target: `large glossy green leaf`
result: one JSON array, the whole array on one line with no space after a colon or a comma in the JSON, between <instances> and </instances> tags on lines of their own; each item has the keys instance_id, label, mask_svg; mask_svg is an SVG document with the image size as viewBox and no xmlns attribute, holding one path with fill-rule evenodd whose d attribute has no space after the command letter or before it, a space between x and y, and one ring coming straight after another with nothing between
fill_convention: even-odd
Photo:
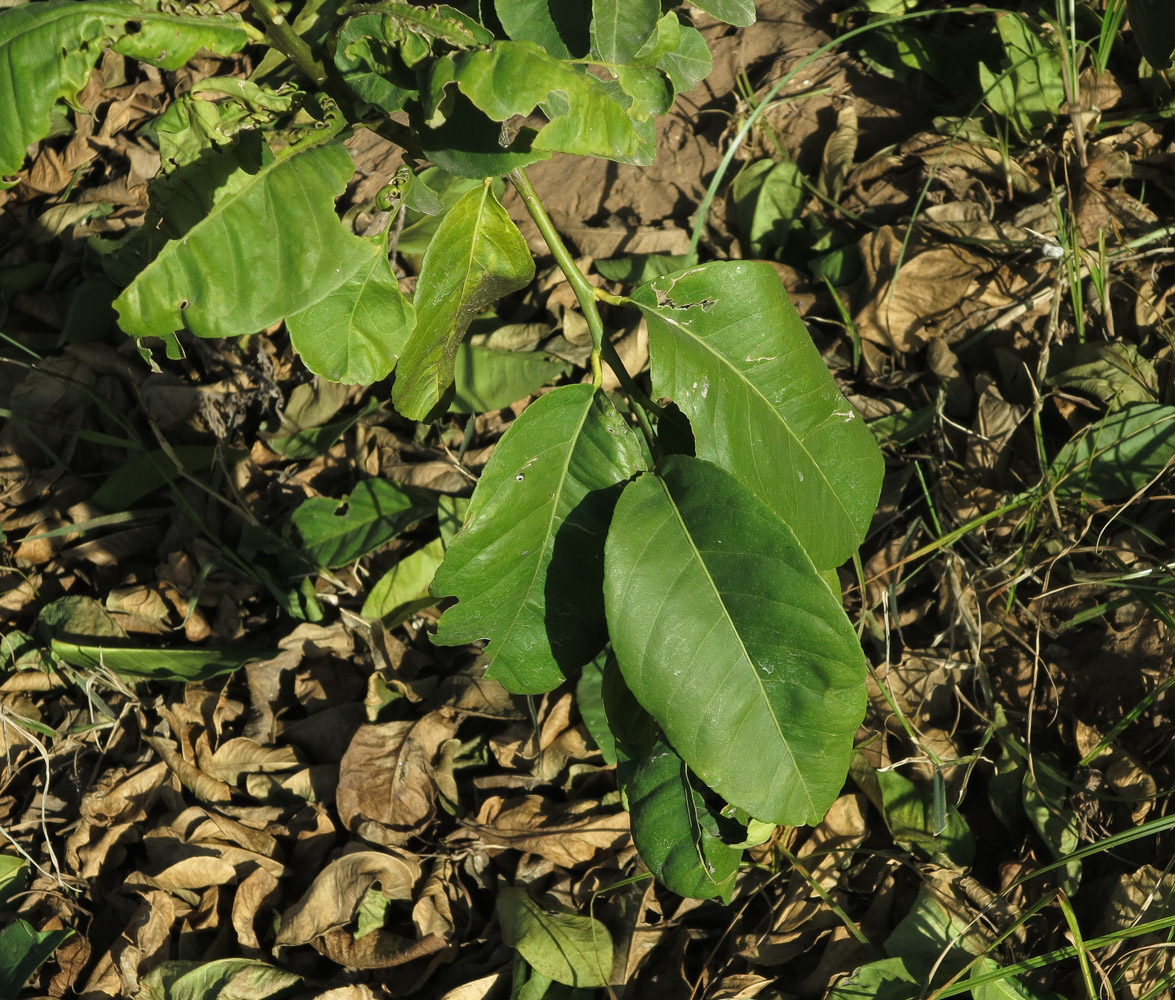
<instances>
[{"instance_id":1,"label":"large glossy green leaf","mask_svg":"<svg viewBox=\"0 0 1175 1000\"><path fill-rule=\"evenodd\" d=\"M617 777L630 817L633 840L644 863L660 882L678 895L701 899L719 897L728 900L743 852L741 848L723 842L718 829L719 819L713 815L704 799L692 785L686 764L669 744L657 724L626 688L613 658L606 669L603 695L609 723L614 734L618 760Z\"/></svg>"},{"instance_id":2,"label":"large glossy green leaf","mask_svg":"<svg viewBox=\"0 0 1175 1000\"><path fill-rule=\"evenodd\" d=\"M553 390L528 407L500 440L475 490L465 526L452 542L433 583L433 594L460 598L439 620L436 641L447 646L489 638L490 675L516 693L541 693L561 684L569 671L589 661L602 647L605 637L601 591L603 576L603 541L620 485L635 473L641 460L635 438L610 403L589 385L578 384Z\"/></svg>"},{"instance_id":3,"label":"large glossy green leaf","mask_svg":"<svg viewBox=\"0 0 1175 1000\"><path fill-rule=\"evenodd\" d=\"M626 684L692 770L727 801L761 820L787 826L819 821L842 787L856 730L865 710L865 660L845 612L788 526L738 481L715 465L682 456L670 456L658 476L644 475L627 486L617 505L606 544L605 603L611 641Z\"/></svg>"},{"instance_id":4,"label":"large glossy green leaf","mask_svg":"<svg viewBox=\"0 0 1175 1000\"><path fill-rule=\"evenodd\" d=\"M517 115L528 116L540 105L548 121L534 138L532 148L601 157L643 164L652 161L642 133L603 81L585 72L574 64L551 57L532 41L501 41L489 49L459 53L443 68L429 87L438 101L442 86L454 82L473 103L495 121L505 121Z\"/></svg>"},{"instance_id":5,"label":"large glossy green leaf","mask_svg":"<svg viewBox=\"0 0 1175 1000\"><path fill-rule=\"evenodd\" d=\"M210 16L146 9L131 2L80 2L53 0L49 2L23 4L0 12L0 108L4 109L5 123L0 132L0 177L20 170L27 146L49 132L51 109L60 98L74 102L97 61L108 47L167 69L176 69L203 47L223 55L242 49L248 40L238 17L230 15Z\"/></svg>"},{"instance_id":6,"label":"large glossy green leaf","mask_svg":"<svg viewBox=\"0 0 1175 1000\"><path fill-rule=\"evenodd\" d=\"M790 526L819 568L837 566L854 552L869 525L880 490L884 462L871 433L836 386L772 266L761 262L716 262L658 278L633 294L648 320L654 396L672 398L692 422L698 457L724 467L749 487Z\"/></svg>"},{"instance_id":7,"label":"large glossy green leaf","mask_svg":"<svg viewBox=\"0 0 1175 1000\"><path fill-rule=\"evenodd\" d=\"M592 0L593 18L591 26L592 51L605 62L615 64L625 64L631 62L656 29L661 13L661 0Z\"/></svg>"},{"instance_id":8,"label":"large glossy green leaf","mask_svg":"<svg viewBox=\"0 0 1175 1000\"><path fill-rule=\"evenodd\" d=\"M309 370L327 379L348 384L371 384L385 378L391 371L408 341L415 322L414 309L404 296L383 250L377 243L360 240L347 259L347 266L356 265L344 282L318 301L301 311L287 316L286 321L292 344Z\"/></svg>"},{"instance_id":9,"label":"large glossy green leaf","mask_svg":"<svg viewBox=\"0 0 1175 1000\"><path fill-rule=\"evenodd\" d=\"M416 327L400 359L393 395L396 408L410 420L423 420L433 411L453 382L456 351L473 317L502 296L526 285L534 276L534 263L526 242L497 199L489 182L467 192L444 217L425 253L415 295Z\"/></svg>"},{"instance_id":10,"label":"large glossy green leaf","mask_svg":"<svg viewBox=\"0 0 1175 1000\"><path fill-rule=\"evenodd\" d=\"M328 144L298 150L270 159L251 174L242 168L233 173L205 216L178 239L170 240L115 302L123 330L133 336L168 337L182 328L202 337L236 336L259 331L286 317L296 315L346 285L368 323L374 294L387 306L387 326L393 327L407 316L402 301L386 286L358 280L365 267L374 271L375 246L343 229L332 204L354 172L350 155L342 145ZM321 338L344 336L352 342L343 359L349 363L359 356L358 344L369 352L379 346L350 329L342 330L321 329ZM331 318L338 318L338 301L323 307ZM328 347L313 356L338 361ZM349 374L346 364L333 374Z\"/></svg>"},{"instance_id":11,"label":"large glossy green leaf","mask_svg":"<svg viewBox=\"0 0 1175 1000\"><path fill-rule=\"evenodd\" d=\"M1058 481L1057 493L1066 497L1089 496L1109 501L1122 499L1142 488L1175 461L1175 407L1154 403L1130 403L1108 414L1062 448L1052 463L1051 472Z\"/></svg>"}]
</instances>

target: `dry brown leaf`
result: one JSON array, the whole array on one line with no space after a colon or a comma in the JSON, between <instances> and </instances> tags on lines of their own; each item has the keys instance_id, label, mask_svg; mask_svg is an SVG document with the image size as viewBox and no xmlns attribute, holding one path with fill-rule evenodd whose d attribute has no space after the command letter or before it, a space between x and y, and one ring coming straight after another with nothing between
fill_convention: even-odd
<instances>
[{"instance_id":1,"label":"dry brown leaf","mask_svg":"<svg viewBox=\"0 0 1175 1000\"><path fill-rule=\"evenodd\" d=\"M783 995L780 991L771 988L776 980L753 974L739 974L723 977L706 990L706 996L715 1000L780 1000Z\"/></svg>"},{"instance_id":2,"label":"dry brown leaf","mask_svg":"<svg viewBox=\"0 0 1175 1000\"><path fill-rule=\"evenodd\" d=\"M168 955L169 935L175 919L187 908L182 908L178 914L174 901L165 892L151 891L146 893L137 911L112 950L123 996L132 996L138 993L140 976Z\"/></svg>"},{"instance_id":3,"label":"dry brown leaf","mask_svg":"<svg viewBox=\"0 0 1175 1000\"><path fill-rule=\"evenodd\" d=\"M308 944L330 931L347 927L354 920L358 906L367 890L378 883L384 896L392 900L408 902L421 875L419 861L407 852L358 850L344 855L329 863L317 876L303 897L283 914L275 945L281 947Z\"/></svg>"},{"instance_id":4,"label":"dry brown leaf","mask_svg":"<svg viewBox=\"0 0 1175 1000\"><path fill-rule=\"evenodd\" d=\"M80 822L77 829L71 833L66 845L66 862L81 878L93 878L108 867L120 864L125 855L122 843L139 838L139 827L168 778L168 766L161 762L151 765L142 765L128 772L123 769L115 769L101 776L96 787L85 794L80 805Z\"/></svg>"},{"instance_id":5,"label":"dry brown leaf","mask_svg":"<svg viewBox=\"0 0 1175 1000\"><path fill-rule=\"evenodd\" d=\"M458 718L446 710L431 713L419 720L360 726L341 761L337 799L338 814L346 827L365 839L388 845L402 845L429 820L435 811L436 788L433 772L440 747L457 732Z\"/></svg>"},{"instance_id":6,"label":"dry brown leaf","mask_svg":"<svg viewBox=\"0 0 1175 1000\"><path fill-rule=\"evenodd\" d=\"M236 880L236 872L233 866L219 856L195 856L181 860L152 875L140 872L129 875L125 883L131 887L143 884L149 885L171 893L178 893L182 890L204 889L210 886L229 884Z\"/></svg>"},{"instance_id":7,"label":"dry brown leaf","mask_svg":"<svg viewBox=\"0 0 1175 1000\"><path fill-rule=\"evenodd\" d=\"M628 813L622 812L602 812L590 801L557 806L537 794L504 801L495 797L482 806L476 826L470 826L485 843L533 853L556 865L573 867L596 860L601 853L627 844L630 838Z\"/></svg>"},{"instance_id":8,"label":"dry brown leaf","mask_svg":"<svg viewBox=\"0 0 1175 1000\"><path fill-rule=\"evenodd\" d=\"M435 863L413 907L411 919L419 937L436 936L450 941L455 930L449 892L460 892L453 863L445 858Z\"/></svg>"},{"instance_id":9,"label":"dry brown leaf","mask_svg":"<svg viewBox=\"0 0 1175 1000\"><path fill-rule=\"evenodd\" d=\"M509 969L505 969L462 985L446 992L439 1000L486 1000L492 995L497 995L497 990L500 985L505 986L509 981Z\"/></svg>"},{"instance_id":10,"label":"dry brown leaf","mask_svg":"<svg viewBox=\"0 0 1175 1000\"><path fill-rule=\"evenodd\" d=\"M240 882L233 895L231 920L239 942L245 948L261 949L261 943L257 931L257 921L263 910L271 910L275 908L280 898L278 878L259 867Z\"/></svg>"},{"instance_id":11,"label":"dry brown leaf","mask_svg":"<svg viewBox=\"0 0 1175 1000\"><path fill-rule=\"evenodd\" d=\"M201 801L213 803L228 803L232 797L232 790L229 785L204 773L200 769L186 761L168 740L145 734L144 739L151 745L182 784L186 788Z\"/></svg>"},{"instance_id":12,"label":"dry brown leaf","mask_svg":"<svg viewBox=\"0 0 1175 1000\"><path fill-rule=\"evenodd\" d=\"M265 774L288 771L299 768L302 763L296 749L288 746L264 746L247 737L239 737L228 740L213 753L200 753L198 759L200 769L212 777L230 785L238 785L241 775L258 773Z\"/></svg>"},{"instance_id":13,"label":"dry brown leaf","mask_svg":"<svg viewBox=\"0 0 1175 1000\"><path fill-rule=\"evenodd\" d=\"M1014 304L1027 288L1027 280L965 247L937 245L925 248L915 239L905 249L898 233L891 227L884 227L861 238L860 247L864 271L860 283L862 305L855 318L861 337L899 352L915 352L935 337L945 337L950 343L963 338L975 323L986 320Z\"/></svg>"}]
</instances>

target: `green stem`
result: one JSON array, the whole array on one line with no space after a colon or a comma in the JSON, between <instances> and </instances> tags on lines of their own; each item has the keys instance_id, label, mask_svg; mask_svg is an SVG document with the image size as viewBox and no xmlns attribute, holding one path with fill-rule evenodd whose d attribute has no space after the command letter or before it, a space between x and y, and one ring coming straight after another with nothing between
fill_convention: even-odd
<instances>
[{"instance_id":1,"label":"green stem","mask_svg":"<svg viewBox=\"0 0 1175 1000\"><path fill-rule=\"evenodd\" d=\"M556 261L572 288L586 320L592 341L591 365L593 385L598 389L602 386L601 358L606 340L603 324L595 298L595 289L579 269L549 216L523 168L517 168L509 173L509 178L522 199Z\"/></svg>"},{"instance_id":2,"label":"green stem","mask_svg":"<svg viewBox=\"0 0 1175 1000\"><path fill-rule=\"evenodd\" d=\"M613 299L596 289L579 269L548 214L523 168L515 168L508 176L522 199L556 261L572 288L586 320L592 341L591 365L593 386L598 390L602 387L602 360L607 362L628 394L631 407L651 449L655 450L656 438L645 407L656 409L655 405L633 380L605 333L597 298Z\"/></svg>"},{"instance_id":3,"label":"green stem","mask_svg":"<svg viewBox=\"0 0 1175 1000\"><path fill-rule=\"evenodd\" d=\"M274 0L249 0L251 7L264 24L266 33L271 43L291 60L299 70L317 86L322 87L327 81L328 77L325 68L315 57L309 45L295 32Z\"/></svg>"}]
</instances>

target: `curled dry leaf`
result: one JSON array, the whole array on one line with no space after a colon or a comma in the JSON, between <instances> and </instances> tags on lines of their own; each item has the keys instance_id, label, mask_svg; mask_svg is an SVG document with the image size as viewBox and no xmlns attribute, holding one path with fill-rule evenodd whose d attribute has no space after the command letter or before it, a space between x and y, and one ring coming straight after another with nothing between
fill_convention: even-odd
<instances>
[{"instance_id":1,"label":"curled dry leaf","mask_svg":"<svg viewBox=\"0 0 1175 1000\"><path fill-rule=\"evenodd\" d=\"M1027 287L1027 280L1008 267L996 265L989 259L960 246L940 245L925 250L913 243L904 248L901 236L891 227L883 227L860 240L860 251L864 268L860 301L865 303L855 317L861 337L902 353L916 351L938 336L953 342L963 338L980 317L994 318L997 311L1013 306Z\"/></svg>"},{"instance_id":2,"label":"curled dry leaf","mask_svg":"<svg viewBox=\"0 0 1175 1000\"><path fill-rule=\"evenodd\" d=\"M504 801L495 797L484 804L473 829L484 842L536 854L557 865L573 867L596 860L600 854L627 844L630 838L628 813L622 812L602 812L594 802L579 802L566 805L556 805L536 794Z\"/></svg>"},{"instance_id":3,"label":"curled dry leaf","mask_svg":"<svg viewBox=\"0 0 1175 1000\"><path fill-rule=\"evenodd\" d=\"M435 810L436 788L434 773L440 747L457 732L458 717L446 710L434 712L415 722L404 721L360 726L341 761L337 801L339 815L346 827L365 839L388 845L402 845L431 818Z\"/></svg>"},{"instance_id":4,"label":"curled dry leaf","mask_svg":"<svg viewBox=\"0 0 1175 1000\"><path fill-rule=\"evenodd\" d=\"M386 899L408 905L421 875L421 867L415 856L404 852L355 851L333 861L319 873L305 895L284 913L275 943L278 948L311 944L330 959L350 968L383 968L439 951L448 942L432 933L414 941L377 928L356 941L354 934L356 915L365 894L377 884Z\"/></svg>"},{"instance_id":5,"label":"curled dry leaf","mask_svg":"<svg viewBox=\"0 0 1175 1000\"><path fill-rule=\"evenodd\" d=\"M239 884L233 896L231 920L239 942L245 948L261 948L261 942L257 930L262 911L274 908L280 897L278 879L263 868L257 868Z\"/></svg>"},{"instance_id":6,"label":"curled dry leaf","mask_svg":"<svg viewBox=\"0 0 1175 1000\"><path fill-rule=\"evenodd\" d=\"M72 870L85 879L93 878L109 867L120 864L125 855L123 843L139 838L139 828L163 786L168 773L167 763L160 762L152 765L144 765L128 771L121 769L109 772L100 779L98 785L85 794L80 805L80 823L69 837L66 846L66 860Z\"/></svg>"}]
</instances>

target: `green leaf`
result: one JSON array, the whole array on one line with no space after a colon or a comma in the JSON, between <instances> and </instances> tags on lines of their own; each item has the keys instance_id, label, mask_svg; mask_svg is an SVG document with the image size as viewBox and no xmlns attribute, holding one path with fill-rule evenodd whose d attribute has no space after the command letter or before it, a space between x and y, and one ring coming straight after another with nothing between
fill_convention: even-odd
<instances>
[{"instance_id":1,"label":"green leaf","mask_svg":"<svg viewBox=\"0 0 1175 1000\"><path fill-rule=\"evenodd\" d=\"M589 385L579 384L553 389L522 412L498 444L476 487L464 529L453 539L432 587L437 596L456 595L460 601L441 616L434 642L450 646L489 638L490 675L515 693L540 693L558 686L571 671L594 658L605 640L601 587L603 578L603 540L620 485L634 473L641 462L638 443L612 405Z\"/></svg>"},{"instance_id":2,"label":"green leaf","mask_svg":"<svg viewBox=\"0 0 1175 1000\"><path fill-rule=\"evenodd\" d=\"M90 499L91 503L102 510L114 513L128 510L137 502L157 489L176 480L180 475L172 456L179 460L183 469L190 473L198 473L210 468L222 452L218 446L198 445L178 445L169 449L170 454L158 449L132 457L107 477ZM247 457L247 453L240 450L227 450L222 453L227 464L231 465Z\"/></svg>"},{"instance_id":3,"label":"green leaf","mask_svg":"<svg viewBox=\"0 0 1175 1000\"><path fill-rule=\"evenodd\" d=\"M986 947L989 939L974 917L974 911L957 898L943 879L926 878L920 885L913 904L885 941L885 953L902 957L907 968L928 985L941 985L943 980L958 971Z\"/></svg>"},{"instance_id":4,"label":"green leaf","mask_svg":"<svg viewBox=\"0 0 1175 1000\"><path fill-rule=\"evenodd\" d=\"M350 495L341 500L322 497L311 498L301 503L291 515L291 522L301 536L301 551L314 566L332 568L346 565L373 551L436 510L435 499L421 491L376 478L362 480Z\"/></svg>"},{"instance_id":5,"label":"green leaf","mask_svg":"<svg viewBox=\"0 0 1175 1000\"><path fill-rule=\"evenodd\" d=\"M526 242L493 193L492 187L487 183L466 193L443 219L424 256L415 294L416 327L400 359L393 395L396 409L410 420L423 420L435 409L453 381L456 351L473 317L502 296L527 285L534 277L534 262Z\"/></svg>"},{"instance_id":6,"label":"green leaf","mask_svg":"<svg viewBox=\"0 0 1175 1000\"><path fill-rule=\"evenodd\" d=\"M1030 989L1022 984L1014 975L1009 972L1002 977L972 986L971 991L972 1000L1060 1000L1060 994L1037 987ZM971 969L968 979L973 980L1002 971L1000 966L993 959L982 957Z\"/></svg>"},{"instance_id":7,"label":"green leaf","mask_svg":"<svg viewBox=\"0 0 1175 1000\"><path fill-rule=\"evenodd\" d=\"M857 968L848 976L838 981L827 994L826 1000L914 1000L921 992L919 981L909 970L902 958L889 958L871 962Z\"/></svg>"},{"instance_id":8,"label":"green leaf","mask_svg":"<svg viewBox=\"0 0 1175 1000\"><path fill-rule=\"evenodd\" d=\"M435 600L430 594L430 587L436 571L444 557L444 545L439 537L422 548L400 560L371 588L361 610L363 618L379 618L386 628L392 628L400 624L417 611L435 604Z\"/></svg>"},{"instance_id":9,"label":"green leaf","mask_svg":"<svg viewBox=\"0 0 1175 1000\"><path fill-rule=\"evenodd\" d=\"M457 54L444 70L444 76L432 84L455 82L471 101L495 121L506 121L516 115L528 116L540 105L549 120L533 139L533 148L645 164L652 160L643 134L614 98L605 82L580 70L575 64L550 57L532 42L497 41L491 49Z\"/></svg>"},{"instance_id":10,"label":"green leaf","mask_svg":"<svg viewBox=\"0 0 1175 1000\"><path fill-rule=\"evenodd\" d=\"M57 948L75 933L72 929L48 931L41 932L21 918L0 931L0 996L17 997L29 979Z\"/></svg>"},{"instance_id":11,"label":"green leaf","mask_svg":"<svg viewBox=\"0 0 1175 1000\"><path fill-rule=\"evenodd\" d=\"M427 124L417 115L413 115L413 123L417 130L422 151L439 167L450 173L479 180L504 175L515 169L550 158L552 152L534 148L535 128L521 126L508 146L501 145L502 125L492 120L460 92L451 96L443 124Z\"/></svg>"},{"instance_id":12,"label":"green leaf","mask_svg":"<svg viewBox=\"0 0 1175 1000\"><path fill-rule=\"evenodd\" d=\"M756 16L754 0L694 0L694 5L709 14L716 19L740 27L747 27L755 22Z\"/></svg>"},{"instance_id":13,"label":"green leaf","mask_svg":"<svg viewBox=\"0 0 1175 1000\"><path fill-rule=\"evenodd\" d=\"M1051 465L1051 475L1059 480L1056 491L1059 495L1069 497L1095 497L1109 502L1133 495L1165 470L1175 458L1175 407L1152 403L1132 403L1117 409L1092 425L1062 448Z\"/></svg>"},{"instance_id":14,"label":"green leaf","mask_svg":"<svg viewBox=\"0 0 1175 1000\"><path fill-rule=\"evenodd\" d=\"M996 24L1004 50L1004 60L999 72L993 72L983 61L978 64L979 77L985 100L994 112L1004 118L1021 134L1050 125L1057 120L1065 100L1060 49L1050 41L1043 41L1025 17L1010 13L997 15Z\"/></svg>"},{"instance_id":15,"label":"green leaf","mask_svg":"<svg viewBox=\"0 0 1175 1000\"><path fill-rule=\"evenodd\" d=\"M1127 13L1134 40L1139 46L1145 58L1155 69L1162 70L1170 67L1175 49L1175 10L1168 0L1126 0Z\"/></svg>"},{"instance_id":16,"label":"green leaf","mask_svg":"<svg viewBox=\"0 0 1175 1000\"><path fill-rule=\"evenodd\" d=\"M461 343L455 359L455 395L449 410L462 413L487 412L501 409L527 396L557 376L568 373L572 367L571 363L537 352L517 352Z\"/></svg>"},{"instance_id":17,"label":"green leaf","mask_svg":"<svg viewBox=\"0 0 1175 1000\"><path fill-rule=\"evenodd\" d=\"M389 114L400 111L408 100L417 96L416 77L403 63L398 54L398 46L387 41L383 28L384 15L380 13L364 13L346 20L337 38L334 60L343 80L359 98Z\"/></svg>"},{"instance_id":18,"label":"green leaf","mask_svg":"<svg viewBox=\"0 0 1175 1000\"><path fill-rule=\"evenodd\" d=\"M522 888L506 888L497 893L496 908L501 925L503 942L515 949L537 972L556 982L579 988L601 987L607 984L612 968L612 940L607 928L599 921L591 917L562 912L548 912L534 903Z\"/></svg>"},{"instance_id":19,"label":"green leaf","mask_svg":"<svg viewBox=\"0 0 1175 1000\"><path fill-rule=\"evenodd\" d=\"M14 895L24 891L28 881L28 863L16 856L7 854L0 854L0 908L7 908L9 902Z\"/></svg>"},{"instance_id":20,"label":"green leaf","mask_svg":"<svg viewBox=\"0 0 1175 1000\"><path fill-rule=\"evenodd\" d=\"M678 43L676 47L662 56L657 65L668 77L676 94L686 92L708 76L712 68L712 57L704 36L695 28L688 26L682 26Z\"/></svg>"},{"instance_id":21,"label":"green leaf","mask_svg":"<svg viewBox=\"0 0 1175 1000\"><path fill-rule=\"evenodd\" d=\"M279 92L263 90L255 84L234 78L214 78L195 85L192 91L176 99L154 122L154 132L161 158L161 174L165 175L208 156L210 147L227 145L243 130L271 123L278 114L290 111L304 95L300 92L288 87ZM237 99L224 100L200 99L202 93L221 94L236 91Z\"/></svg>"},{"instance_id":22,"label":"green leaf","mask_svg":"<svg viewBox=\"0 0 1175 1000\"><path fill-rule=\"evenodd\" d=\"M584 723L592 739L600 750L606 764L613 765L617 763L617 752L616 741L606 714L603 700L604 666L605 656L601 654L584 666L576 688L575 702Z\"/></svg>"},{"instance_id":23,"label":"green leaf","mask_svg":"<svg viewBox=\"0 0 1175 1000\"><path fill-rule=\"evenodd\" d=\"M225 958L204 963L189 961L167 961L155 967L142 979L137 1000L211 1000L230 997L234 1000L276 1000L294 995L302 983L301 977L256 960L241 958Z\"/></svg>"},{"instance_id":24,"label":"green leaf","mask_svg":"<svg viewBox=\"0 0 1175 1000\"><path fill-rule=\"evenodd\" d=\"M740 238L746 250L746 256L754 258L770 258L785 248L792 233L803 230L800 215L802 206L807 197L801 172L795 164L788 161L776 163L770 160L759 160L741 173L732 187L738 213Z\"/></svg>"},{"instance_id":25,"label":"green leaf","mask_svg":"<svg viewBox=\"0 0 1175 1000\"><path fill-rule=\"evenodd\" d=\"M1047 755L1037 754L1032 757L1023 779L1023 798L1025 811L1030 821L1045 842L1054 858L1059 860L1074 852L1080 844L1080 827L1075 813L1068 803L1067 787L1056 761ZM1062 870L1062 888L1071 896L1076 894L1081 879L1082 867L1080 860L1068 861Z\"/></svg>"},{"instance_id":26,"label":"green leaf","mask_svg":"<svg viewBox=\"0 0 1175 1000\"><path fill-rule=\"evenodd\" d=\"M729 902L743 849L728 844L721 838L719 823L723 821L745 836L745 828L715 816L693 785L684 761L669 744L657 724L639 705L625 686L614 661L605 670L604 694L609 722L615 734L618 757L618 780L631 820L633 840L644 863L661 883L679 895L700 899L720 898Z\"/></svg>"},{"instance_id":27,"label":"green leaf","mask_svg":"<svg viewBox=\"0 0 1175 1000\"><path fill-rule=\"evenodd\" d=\"M633 254L620 257L593 261L593 267L608 280L622 282L629 285L638 286L666 274L681 270L688 258L683 255Z\"/></svg>"},{"instance_id":28,"label":"green leaf","mask_svg":"<svg viewBox=\"0 0 1175 1000\"><path fill-rule=\"evenodd\" d=\"M819 568L837 566L854 552L869 525L880 490L884 462L871 433L838 389L771 265L755 262L716 262L659 278L637 290L633 297L648 320L654 397L671 397L690 420L694 431L697 457L715 463L735 475L786 521Z\"/></svg>"},{"instance_id":29,"label":"green leaf","mask_svg":"<svg viewBox=\"0 0 1175 1000\"><path fill-rule=\"evenodd\" d=\"M589 0L559 0L555 4L549 0L495 0L495 10L508 37L516 41L532 41L541 46L549 55L562 59L579 58L587 54L589 46L589 29L591 6Z\"/></svg>"},{"instance_id":30,"label":"green leaf","mask_svg":"<svg viewBox=\"0 0 1175 1000\"><path fill-rule=\"evenodd\" d=\"M403 254L423 254L445 215L468 191L480 187L482 178L474 179L453 174L436 166L426 168L417 175L417 181L426 185L436 193L441 204L440 211L435 215L427 215L417 211L410 205L405 207L405 223L396 245L397 251ZM499 177L493 181L494 195L500 199L504 190L504 183Z\"/></svg>"},{"instance_id":31,"label":"green leaf","mask_svg":"<svg viewBox=\"0 0 1175 1000\"><path fill-rule=\"evenodd\" d=\"M96 669L102 667L128 677L186 682L199 681L234 672L247 663L272 658L278 651L267 647L163 649L93 642L81 643L52 639L52 651L65 662L80 669Z\"/></svg>"},{"instance_id":32,"label":"green leaf","mask_svg":"<svg viewBox=\"0 0 1175 1000\"><path fill-rule=\"evenodd\" d=\"M1090 342L1080 344L1059 346L1049 356L1049 373L1044 385L1071 389L1090 395L1112 410L1125 404L1154 402L1158 394L1159 380L1153 363L1142 355L1134 345L1123 342Z\"/></svg>"},{"instance_id":33,"label":"green leaf","mask_svg":"<svg viewBox=\"0 0 1175 1000\"><path fill-rule=\"evenodd\" d=\"M145 9L134 3L106 2L75 3L70 0L52 2L23 4L0 12L0 107L5 108L5 127L0 132L0 177L16 173L24 162L27 146L47 136L50 130L50 111L61 97L73 104L102 53L112 45L120 52L169 69L177 69L202 47L225 56L242 48L248 40L236 15L209 16Z\"/></svg>"},{"instance_id":34,"label":"green leaf","mask_svg":"<svg viewBox=\"0 0 1175 1000\"><path fill-rule=\"evenodd\" d=\"M593 53L606 63L619 64L629 64L654 33L661 15L661 0L592 0L593 17L590 30Z\"/></svg>"},{"instance_id":35,"label":"green leaf","mask_svg":"<svg viewBox=\"0 0 1175 1000\"><path fill-rule=\"evenodd\" d=\"M283 154L249 175L234 174L231 192L217 199L208 214L180 238L170 241L115 302L123 330L134 337L167 336L182 328L202 337L238 336L259 331L318 302L350 280L375 251L371 243L344 230L334 211L333 198L341 192L355 169L349 153L342 145L326 144ZM393 322L404 313L397 300L390 307Z\"/></svg>"},{"instance_id":36,"label":"green leaf","mask_svg":"<svg viewBox=\"0 0 1175 1000\"><path fill-rule=\"evenodd\" d=\"M865 660L838 597L832 593L788 526L734 478L714 465L682 456L670 456L659 476L643 475L627 486L616 508L606 545L605 604L613 649L628 688L663 729L671 745L695 773L728 802L759 819L784 826L819 822L842 787L856 730L865 709Z\"/></svg>"},{"instance_id":37,"label":"green leaf","mask_svg":"<svg viewBox=\"0 0 1175 1000\"><path fill-rule=\"evenodd\" d=\"M945 812L942 829L936 829L931 789L920 785L893 770L878 771L871 767L861 754L854 756L851 767L853 778L879 807L894 842L908 850L916 850L937 863L963 870L971 866L975 853L975 839L964 820L954 808Z\"/></svg>"},{"instance_id":38,"label":"green leaf","mask_svg":"<svg viewBox=\"0 0 1175 1000\"><path fill-rule=\"evenodd\" d=\"M347 263L355 267L344 282L306 309L287 316L286 323L292 343L308 370L329 380L349 384L370 385L388 376L407 343L415 322L415 310L403 295L383 249L377 242L362 241L368 249L361 254L357 243Z\"/></svg>"}]
</instances>

